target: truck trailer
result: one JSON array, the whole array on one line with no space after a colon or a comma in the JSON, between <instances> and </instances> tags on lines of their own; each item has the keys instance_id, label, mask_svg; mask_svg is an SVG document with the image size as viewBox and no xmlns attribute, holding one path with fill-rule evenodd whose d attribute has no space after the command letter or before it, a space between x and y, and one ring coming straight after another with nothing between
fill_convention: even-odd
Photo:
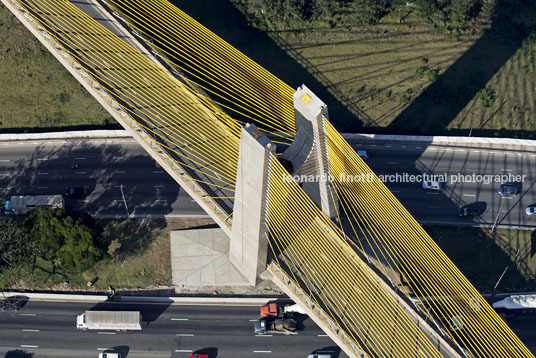
<instances>
[{"instance_id":1,"label":"truck trailer","mask_svg":"<svg viewBox=\"0 0 536 358\"><path fill-rule=\"evenodd\" d=\"M62 195L25 195L23 196L11 196L10 200L7 200L4 205L4 211L5 215L24 215L37 207L42 206L47 206L53 208L63 208L65 203Z\"/></svg>"},{"instance_id":2,"label":"truck trailer","mask_svg":"<svg viewBox=\"0 0 536 358\"><path fill-rule=\"evenodd\" d=\"M115 330L119 331L136 330L141 330L141 315L139 311L87 311L84 313L77 316L76 327L82 330Z\"/></svg>"}]
</instances>

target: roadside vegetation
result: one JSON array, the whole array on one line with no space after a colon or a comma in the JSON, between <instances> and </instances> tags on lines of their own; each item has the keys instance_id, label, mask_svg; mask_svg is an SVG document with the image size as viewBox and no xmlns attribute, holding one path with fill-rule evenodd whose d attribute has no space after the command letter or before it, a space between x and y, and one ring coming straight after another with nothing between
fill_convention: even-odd
<instances>
[{"instance_id":1,"label":"roadside vegetation","mask_svg":"<svg viewBox=\"0 0 536 358\"><path fill-rule=\"evenodd\" d=\"M0 81L2 89L0 91L0 132L13 131L37 130L41 128L56 127L78 127L105 126L111 124L115 125L115 121L101 106L39 42L17 19L4 5L0 4L0 72Z\"/></svg>"},{"instance_id":2,"label":"roadside vegetation","mask_svg":"<svg viewBox=\"0 0 536 358\"><path fill-rule=\"evenodd\" d=\"M509 292L532 291L536 290L536 258L534 254L536 250L536 232L527 230L498 229L493 233L488 229L446 226L425 226L426 230L446 254L477 289L483 293L492 293L494 287L504 270L508 267L497 288L497 292Z\"/></svg>"},{"instance_id":3,"label":"roadside vegetation","mask_svg":"<svg viewBox=\"0 0 536 358\"><path fill-rule=\"evenodd\" d=\"M176 4L294 87L305 83L328 103L332 120L340 130L382 133L473 135L534 138L536 129L536 37L533 31L535 18L535 3L521 0L299 0L211 0L208 6L189 0L180 3L172 0ZM34 38L4 6L0 6L0 35L4 40L0 45L0 78L6 91L0 91L0 131L39 130L45 128L108 126L117 124L100 106Z\"/></svg>"},{"instance_id":4,"label":"roadside vegetation","mask_svg":"<svg viewBox=\"0 0 536 358\"><path fill-rule=\"evenodd\" d=\"M341 130L411 134L437 134L535 137L536 123L533 119L536 111L536 36L533 31L536 20L535 6L519 0L355 0L339 1L317 0L230 0L244 15L250 25L266 32L275 43L314 77L355 117L341 116L337 110L331 118Z\"/></svg>"},{"instance_id":5,"label":"roadside vegetation","mask_svg":"<svg viewBox=\"0 0 536 358\"><path fill-rule=\"evenodd\" d=\"M105 290L111 287L115 289L142 289L171 285L171 279L169 231L207 224L207 220L95 220L85 214L58 209L37 208L24 218L10 217L0 220L0 288L7 289L86 290Z\"/></svg>"}]
</instances>

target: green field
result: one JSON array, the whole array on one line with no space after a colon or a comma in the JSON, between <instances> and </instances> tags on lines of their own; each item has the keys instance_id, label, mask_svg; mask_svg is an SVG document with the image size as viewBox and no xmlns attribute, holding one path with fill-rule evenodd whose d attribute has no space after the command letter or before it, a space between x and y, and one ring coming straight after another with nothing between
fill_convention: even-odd
<instances>
[{"instance_id":1,"label":"green field","mask_svg":"<svg viewBox=\"0 0 536 358\"><path fill-rule=\"evenodd\" d=\"M0 132L30 129L32 130L51 127L102 126L110 123L115 124L115 120L104 110L70 74L35 38L16 18L4 5L0 5L0 81L1 85L0 94Z\"/></svg>"},{"instance_id":2,"label":"green field","mask_svg":"<svg viewBox=\"0 0 536 358\"><path fill-rule=\"evenodd\" d=\"M332 120L341 131L412 134L442 134L517 137L534 138L536 134L536 35L511 38L506 32L488 30L494 26L484 18L478 17L471 21L463 33L454 35L435 28L409 8L404 10L400 24L397 11L385 14L375 25L356 24L348 13L339 13L328 20L307 23L298 21L283 27L276 23L261 27L255 13L247 13L245 4L259 0L208 0L202 4L197 1L186 0L177 5L295 88L304 82L328 104ZM0 79L2 86L0 93L0 131L14 131L22 129L61 128L68 126L98 126L116 123L4 7L0 5Z\"/></svg>"},{"instance_id":3,"label":"green field","mask_svg":"<svg viewBox=\"0 0 536 358\"><path fill-rule=\"evenodd\" d=\"M23 264L4 269L0 274L0 287L14 289L90 290L104 290L111 286L116 289L132 289L171 285L171 271L169 231L204 225L212 222L207 220L189 220L171 219L169 220L97 220L97 224L103 227L102 237L108 244L108 256L96 264L93 268L81 273L67 272L55 268L51 262L39 258L35 265ZM88 288L87 282L93 282L92 286Z\"/></svg>"}]
</instances>

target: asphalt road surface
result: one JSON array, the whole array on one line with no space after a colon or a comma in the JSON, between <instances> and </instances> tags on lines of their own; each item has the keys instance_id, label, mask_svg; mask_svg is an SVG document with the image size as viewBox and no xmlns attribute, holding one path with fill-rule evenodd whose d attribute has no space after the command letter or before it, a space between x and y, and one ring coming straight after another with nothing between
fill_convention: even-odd
<instances>
[{"instance_id":1,"label":"asphalt road surface","mask_svg":"<svg viewBox=\"0 0 536 358\"><path fill-rule=\"evenodd\" d=\"M303 330L297 335L278 335L256 336L253 332L253 321L258 319L259 307L253 306L208 305L203 306L183 305L106 303L98 304L86 303L42 302L30 300L20 311L11 313L0 312L0 356L4 357L7 352L17 350L35 353L34 358L89 357L96 358L99 353L108 350L122 353L123 358L144 358L187 357L193 352L210 352L210 358L267 357L273 358L304 357L314 351L326 351L335 352L333 358L346 358L347 356L308 318L303 321ZM80 331L75 328L76 316L89 309L141 311L143 320L142 331L115 332Z\"/></svg>"},{"instance_id":2,"label":"asphalt road surface","mask_svg":"<svg viewBox=\"0 0 536 358\"><path fill-rule=\"evenodd\" d=\"M536 228L536 216L528 216L525 212L526 207L536 204L536 152L486 148L470 148L447 146L427 146L417 142L397 142L366 144L352 143L356 149L366 150L370 156L367 162L376 174L385 176L398 174L402 178L404 174L413 175L425 174L434 175L442 175L447 178L446 185L441 191L423 190L420 182L408 182L403 180L387 181L386 185L417 220L423 224L436 224L467 225L480 224L490 226L495 222L500 226L516 226L528 228ZM497 191L500 183L478 180L479 175L493 179L499 176L522 177L522 182L516 184L520 193L514 198L501 198ZM476 203L485 209L484 214L477 219L460 218L457 213L461 206ZM460 181L460 174L465 181Z\"/></svg>"},{"instance_id":3,"label":"asphalt road surface","mask_svg":"<svg viewBox=\"0 0 536 358\"><path fill-rule=\"evenodd\" d=\"M12 195L31 194L63 194L67 186L87 186L91 193L85 199L67 199L67 206L73 209L81 210L100 217L126 217L126 210L120 188L122 183L129 214L139 217L207 217L204 212L154 160L132 139L122 139L25 141L0 143L0 196L5 199ZM377 174L390 175L401 174L447 174L449 178L458 174L469 175L498 174L525 175L520 194L512 199L501 199L497 192L498 184L477 182L455 183L449 182L441 192L423 190L420 183L396 182L385 183L395 195L421 223L430 223L460 225L473 223L492 225L494 221L503 226L536 227L536 216L525 215L525 207L536 203L536 170L536 153L528 152L443 147L437 146L423 147L418 145L392 143L379 145L361 145L356 148L367 150L370 156L368 163ZM483 216L474 220L461 218L457 214L458 207L474 202L485 203L486 210ZM78 164L79 168L74 170L69 169L72 164Z\"/></svg>"}]
</instances>

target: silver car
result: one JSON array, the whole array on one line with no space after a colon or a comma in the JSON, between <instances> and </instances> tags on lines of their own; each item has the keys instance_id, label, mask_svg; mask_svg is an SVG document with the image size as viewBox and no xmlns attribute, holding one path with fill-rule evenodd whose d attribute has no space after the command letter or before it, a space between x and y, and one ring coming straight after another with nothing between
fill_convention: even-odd
<instances>
[{"instance_id":1,"label":"silver car","mask_svg":"<svg viewBox=\"0 0 536 358\"><path fill-rule=\"evenodd\" d=\"M536 215L536 206L530 206L526 208L526 214L530 216L535 215Z\"/></svg>"},{"instance_id":2,"label":"silver car","mask_svg":"<svg viewBox=\"0 0 536 358\"><path fill-rule=\"evenodd\" d=\"M444 183L439 181L423 181L422 184L422 188L426 190L440 190L444 187Z\"/></svg>"}]
</instances>

